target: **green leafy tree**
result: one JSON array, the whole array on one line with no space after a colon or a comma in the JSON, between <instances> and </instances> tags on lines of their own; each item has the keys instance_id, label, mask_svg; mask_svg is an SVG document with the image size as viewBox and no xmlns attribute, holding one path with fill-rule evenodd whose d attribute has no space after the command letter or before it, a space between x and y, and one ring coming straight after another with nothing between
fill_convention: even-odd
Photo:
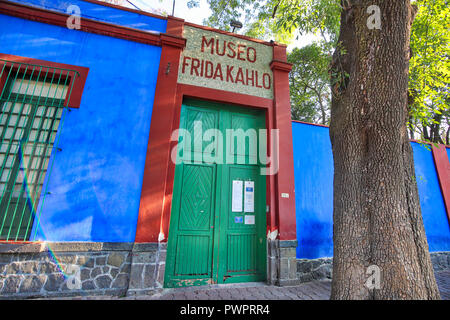
<instances>
[{"instance_id":1,"label":"green leafy tree","mask_svg":"<svg viewBox=\"0 0 450 320\"><path fill-rule=\"evenodd\" d=\"M324 125L329 125L329 109L331 98L329 83L328 66L331 60L329 55L323 52L323 48L316 43L300 48L295 48L288 55L288 62L294 64L289 76L292 118L295 120L300 120L315 123L320 123Z\"/></svg>"},{"instance_id":2,"label":"green leafy tree","mask_svg":"<svg viewBox=\"0 0 450 320\"><path fill-rule=\"evenodd\" d=\"M423 69L409 75L410 46L415 47L415 32L424 32L423 28L414 27L411 43L411 27L417 9L407 0L303 0L274 0L268 2L275 23L259 24L273 26L291 34L297 29L301 32L317 32L322 36L325 53L332 43L335 47L330 69L332 90L330 136L332 145L334 164L333 242L334 246L332 299L440 299L439 293L434 276L422 219L413 163L412 150L409 142L407 120L413 118L423 124L436 114L442 113L447 109L448 101L445 91L448 83L447 67L437 67L430 77L424 75L426 67L434 63L427 55L433 55L432 50L438 50L440 41L431 37L426 43L418 43L417 62ZM383 274L380 287L375 290L366 284L368 267L378 267ZM369 28L368 21L371 15L377 14L382 23L379 28ZM245 9L247 1L234 1L233 12L239 14ZM430 3L418 1L419 7L419 25L427 25L428 31L433 28L428 21L420 24L420 16L426 10L420 8ZM448 12L437 18L438 23L448 29ZM432 21L442 6L429 11L425 16ZM261 17L258 10L250 11L257 20ZM408 88L408 80L418 83ZM424 112L425 106L434 111ZM444 55L435 60L449 58Z\"/></svg>"},{"instance_id":3,"label":"green leafy tree","mask_svg":"<svg viewBox=\"0 0 450 320\"><path fill-rule=\"evenodd\" d=\"M449 86L450 74L450 47L449 43L450 37L449 23L450 11L448 0L419 0L414 3L418 6L418 12L412 27L411 45L412 56L410 62L409 93L410 120L409 125L411 138L415 138L416 133L422 139L437 143L444 143L449 144L449 120L450 90Z\"/></svg>"}]
</instances>

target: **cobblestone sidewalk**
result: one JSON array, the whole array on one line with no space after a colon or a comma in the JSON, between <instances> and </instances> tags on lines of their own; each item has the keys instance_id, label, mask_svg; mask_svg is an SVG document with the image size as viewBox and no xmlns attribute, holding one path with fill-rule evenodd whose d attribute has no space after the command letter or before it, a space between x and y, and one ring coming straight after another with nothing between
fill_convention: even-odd
<instances>
[{"instance_id":1,"label":"cobblestone sidewalk","mask_svg":"<svg viewBox=\"0 0 450 320\"><path fill-rule=\"evenodd\" d=\"M225 285L214 285L198 287L193 287L173 289L165 289L159 294L151 296L119 297L103 296L94 296L63 298L53 298L51 299L70 300L108 300L112 299L117 300L329 300L331 289L331 280L317 280L295 286L287 287L283 287L269 286L263 283L249 283ZM450 300L450 270L435 272L436 279L441 293L442 300Z\"/></svg>"}]
</instances>

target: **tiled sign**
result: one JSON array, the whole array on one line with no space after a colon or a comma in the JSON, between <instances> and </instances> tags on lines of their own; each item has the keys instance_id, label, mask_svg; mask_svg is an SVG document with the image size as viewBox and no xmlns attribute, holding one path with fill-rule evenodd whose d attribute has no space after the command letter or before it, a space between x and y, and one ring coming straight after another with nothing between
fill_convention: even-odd
<instances>
[{"instance_id":1,"label":"tiled sign","mask_svg":"<svg viewBox=\"0 0 450 320\"><path fill-rule=\"evenodd\" d=\"M186 47L182 53L179 67L178 82L198 86L234 92L272 99L273 95L273 76L270 66L273 56L273 50L271 46L223 34L189 26L184 27L184 36L187 40Z\"/></svg>"}]
</instances>

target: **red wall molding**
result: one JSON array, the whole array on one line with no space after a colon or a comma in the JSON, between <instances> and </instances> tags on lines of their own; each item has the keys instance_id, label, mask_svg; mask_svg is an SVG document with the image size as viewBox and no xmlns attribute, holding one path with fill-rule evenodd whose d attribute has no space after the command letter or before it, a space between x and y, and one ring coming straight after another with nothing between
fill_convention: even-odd
<instances>
[{"instance_id":1,"label":"red wall molding","mask_svg":"<svg viewBox=\"0 0 450 320\"><path fill-rule=\"evenodd\" d=\"M64 64L18 56L0 53L0 64L0 72L3 70L2 76L0 82L0 94L2 91L3 85L10 68L17 69L19 64L28 64L32 65L43 66L42 72L44 73L48 71L50 74L61 75L65 76L68 72L71 77L71 81L68 84L69 88L72 88L71 92L69 91L66 98L66 103L69 108L79 108L86 80L89 72L89 68L72 65ZM68 70L76 72L79 76L73 76ZM27 74L31 74L33 68L28 68ZM26 71L21 66L21 70ZM7 60L8 62L2 61ZM5 63L6 67L4 68Z\"/></svg>"},{"instance_id":2,"label":"red wall molding","mask_svg":"<svg viewBox=\"0 0 450 320\"><path fill-rule=\"evenodd\" d=\"M433 145L432 148L432 152L439 181L440 183L442 193L447 213L449 224L450 222L450 164L446 148L446 146L442 145L437 146Z\"/></svg>"},{"instance_id":3,"label":"red wall molding","mask_svg":"<svg viewBox=\"0 0 450 320\"><path fill-rule=\"evenodd\" d=\"M167 241L167 234L164 230L164 222L169 218L170 214L165 214L167 206L171 205L170 182L171 173L169 172L171 137L173 124L176 119L176 105L181 104L177 96L177 84L179 63L182 47L172 41L163 41L162 46L161 58L159 67L157 84L155 90L155 96L144 172L135 242L157 242L161 240ZM171 33L167 38L181 38L182 32L183 20L169 18L167 28ZM160 235L164 235L164 239L160 239Z\"/></svg>"}]
</instances>

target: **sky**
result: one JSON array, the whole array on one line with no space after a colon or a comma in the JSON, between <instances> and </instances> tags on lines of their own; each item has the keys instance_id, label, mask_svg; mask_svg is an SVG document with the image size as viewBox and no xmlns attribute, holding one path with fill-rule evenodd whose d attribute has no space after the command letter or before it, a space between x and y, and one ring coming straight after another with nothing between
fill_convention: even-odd
<instances>
[{"instance_id":1,"label":"sky","mask_svg":"<svg viewBox=\"0 0 450 320\"><path fill-rule=\"evenodd\" d=\"M175 0L175 5L174 16L181 18L189 22L201 25L203 25L203 20L207 18L212 13L206 0L200 0L200 6L195 8L188 8L187 4L188 0ZM134 5L141 9L159 14L172 14L174 0L130 0ZM291 51L295 47L302 47L319 38L309 33L308 35L300 36L298 40L288 46L288 51ZM127 6L132 8L132 5L128 4Z\"/></svg>"}]
</instances>

